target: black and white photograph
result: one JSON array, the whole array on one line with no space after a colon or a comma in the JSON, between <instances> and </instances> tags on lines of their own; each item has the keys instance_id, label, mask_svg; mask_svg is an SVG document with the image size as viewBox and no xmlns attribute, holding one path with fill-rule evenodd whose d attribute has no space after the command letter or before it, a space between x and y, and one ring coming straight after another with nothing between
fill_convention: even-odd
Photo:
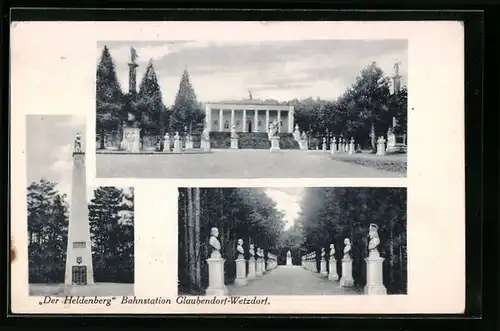
<instances>
[{"instance_id":1,"label":"black and white photograph","mask_svg":"<svg viewBox=\"0 0 500 331\"><path fill-rule=\"evenodd\" d=\"M203 40L141 41L99 41L96 74L96 177L101 178L318 178L345 177L368 178L407 177L407 151L408 39L341 39L337 40L207 41Z\"/></svg>"},{"instance_id":2,"label":"black and white photograph","mask_svg":"<svg viewBox=\"0 0 500 331\"><path fill-rule=\"evenodd\" d=\"M86 178L85 137L85 117L62 115L27 115L26 122L27 188L28 255L29 289L30 296L110 296L134 294L134 191L132 187L88 187Z\"/></svg>"},{"instance_id":3,"label":"black and white photograph","mask_svg":"<svg viewBox=\"0 0 500 331\"><path fill-rule=\"evenodd\" d=\"M182 296L208 296L337 295L406 295L408 286L407 235L407 188L353 187L283 187L279 188L180 188L178 210L179 225L178 278L178 294Z\"/></svg>"}]
</instances>

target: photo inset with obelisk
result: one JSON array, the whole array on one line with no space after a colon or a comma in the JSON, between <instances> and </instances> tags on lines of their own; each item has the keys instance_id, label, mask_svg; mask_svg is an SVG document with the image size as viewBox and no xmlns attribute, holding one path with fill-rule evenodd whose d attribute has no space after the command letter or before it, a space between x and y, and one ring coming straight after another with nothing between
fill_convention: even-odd
<instances>
[{"instance_id":1,"label":"photo inset with obelisk","mask_svg":"<svg viewBox=\"0 0 500 331\"><path fill-rule=\"evenodd\" d=\"M85 117L62 115L28 115L26 119L26 146L28 186L27 191L27 218L29 295L43 297L42 303L50 297L119 296L134 295L135 270L134 199L134 188L108 186L88 187L86 171L85 132Z\"/></svg>"}]
</instances>

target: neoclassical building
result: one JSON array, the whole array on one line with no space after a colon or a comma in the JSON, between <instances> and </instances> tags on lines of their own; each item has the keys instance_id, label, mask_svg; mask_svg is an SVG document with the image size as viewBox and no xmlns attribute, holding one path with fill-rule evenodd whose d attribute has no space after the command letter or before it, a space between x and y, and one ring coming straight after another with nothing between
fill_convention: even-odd
<instances>
[{"instance_id":1,"label":"neoclassical building","mask_svg":"<svg viewBox=\"0 0 500 331\"><path fill-rule=\"evenodd\" d=\"M294 107L292 106L267 103L263 101L249 99L240 101L226 101L214 103L205 103L205 124L210 131L225 132L230 132L234 124L237 132L267 132L271 122L275 120L279 123L279 133L292 133L294 128Z\"/></svg>"}]
</instances>

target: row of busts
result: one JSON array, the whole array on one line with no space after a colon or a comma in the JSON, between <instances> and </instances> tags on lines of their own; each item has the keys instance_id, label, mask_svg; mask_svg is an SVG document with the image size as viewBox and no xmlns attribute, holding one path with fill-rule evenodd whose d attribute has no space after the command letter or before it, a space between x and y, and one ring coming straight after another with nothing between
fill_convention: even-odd
<instances>
[{"instance_id":1,"label":"row of busts","mask_svg":"<svg viewBox=\"0 0 500 331\"><path fill-rule=\"evenodd\" d=\"M209 243L212 249L211 258L221 258L220 249L221 251L221 245L218 239L219 232L217 228L213 227L211 230L211 235L209 241ZM248 252L250 256L250 260L255 259L264 259L266 255L263 248L257 248L254 244L250 244ZM244 246L243 248L244 240L242 239L238 239L236 249L238 253L237 259L244 259L245 253ZM267 258L273 260L277 259L276 255L267 252Z\"/></svg>"},{"instance_id":2,"label":"row of busts","mask_svg":"<svg viewBox=\"0 0 500 331\"><path fill-rule=\"evenodd\" d=\"M369 253L369 257L379 257L378 247L380 243L380 240L378 232L378 225L372 223L369 227L369 236L370 240L368 245ZM344 247L343 252L344 254L343 259L350 259L350 253L352 248L350 239L345 237L344 242ZM316 260L316 252L312 252L302 256L302 261L307 261ZM335 251L335 246L333 243L329 245L330 250L329 255L330 259L334 259ZM321 248L321 258L325 260L326 256L325 248Z\"/></svg>"}]
</instances>

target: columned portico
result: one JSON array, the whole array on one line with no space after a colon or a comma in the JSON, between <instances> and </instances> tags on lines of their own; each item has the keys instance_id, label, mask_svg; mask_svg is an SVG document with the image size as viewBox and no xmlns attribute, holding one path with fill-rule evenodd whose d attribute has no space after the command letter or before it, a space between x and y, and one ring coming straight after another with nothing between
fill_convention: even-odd
<instances>
[{"instance_id":1,"label":"columned portico","mask_svg":"<svg viewBox=\"0 0 500 331\"><path fill-rule=\"evenodd\" d=\"M248 103L210 103L205 105L205 109L206 125L210 131L230 132L233 126L235 127L237 132L267 132L271 122L278 121L279 133L292 133L294 129L294 106L258 103L252 103L250 99Z\"/></svg>"}]
</instances>

